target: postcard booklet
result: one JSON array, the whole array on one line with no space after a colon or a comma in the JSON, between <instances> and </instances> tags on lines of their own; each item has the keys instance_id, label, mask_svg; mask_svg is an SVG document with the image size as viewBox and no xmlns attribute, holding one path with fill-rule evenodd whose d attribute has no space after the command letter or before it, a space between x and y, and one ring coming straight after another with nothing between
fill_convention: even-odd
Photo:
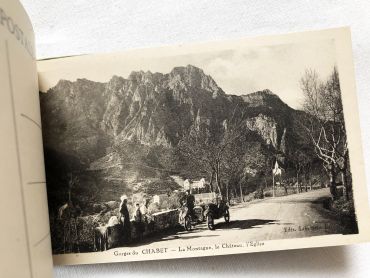
<instances>
[{"instance_id":1,"label":"postcard booklet","mask_svg":"<svg viewBox=\"0 0 370 278\"><path fill-rule=\"evenodd\" d=\"M369 241L370 223L349 27L343 28L237 40L134 50L118 53L77 56L36 61L34 37L30 21L20 4L13 0L0 0L0 74L1 86L0 119L1 179L0 210L2 217L0 267L4 277L51 277L53 264L81 264L153 260L342 245Z\"/></svg>"}]
</instances>

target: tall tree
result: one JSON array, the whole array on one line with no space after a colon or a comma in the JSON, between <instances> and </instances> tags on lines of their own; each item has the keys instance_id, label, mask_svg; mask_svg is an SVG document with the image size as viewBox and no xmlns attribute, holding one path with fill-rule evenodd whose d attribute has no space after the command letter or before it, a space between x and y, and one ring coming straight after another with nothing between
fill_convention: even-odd
<instances>
[{"instance_id":1,"label":"tall tree","mask_svg":"<svg viewBox=\"0 0 370 278\"><path fill-rule=\"evenodd\" d=\"M228 183L228 178L224 184L222 180L226 178L226 170L236 163L240 163L242 154L234 151L240 147L241 139L245 134L246 131L244 117L242 112L238 111L236 107L230 119L226 119L223 121L223 125L218 132L214 132L211 134L209 125L207 121L203 122L195 122L188 135L183 138L178 144L178 148L183 157L187 160L191 168L196 169L202 172L207 172L215 181L218 192L225 196L226 194L226 188L223 187Z\"/></svg>"},{"instance_id":2,"label":"tall tree","mask_svg":"<svg viewBox=\"0 0 370 278\"><path fill-rule=\"evenodd\" d=\"M240 131L232 131L239 134L241 136L234 136L234 141L227 146L224 152L223 157L221 168L223 172L222 180L226 186L225 191L226 198L229 199L229 191L239 192L241 201L243 200L242 183L245 177L245 173L246 159L245 154L247 149L245 136L247 136L247 133L239 130Z\"/></svg>"},{"instance_id":3,"label":"tall tree","mask_svg":"<svg viewBox=\"0 0 370 278\"><path fill-rule=\"evenodd\" d=\"M306 178L309 173L312 161L310 155L310 149L306 147L301 147L294 152L291 159L293 161L295 170L296 172L297 192L301 192L303 191L302 187L304 182L306 182L306 192L307 190L307 182Z\"/></svg>"},{"instance_id":4,"label":"tall tree","mask_svg":"<svg viewBox=\"0 0 370 278\"><path fill-rule=\"evenodd\" d=\"M345 191L348 200L351 189L347 176L349 171L348 166L349 163L347 141L341 96L341 91L338 72L335 67L326 81L322 81L314 70L307 70L302 78L300 83L304 96L304 109L308 116L305 120L303 124L314 146L317 157L322 160L324 167L329 175L331 192L335 198L337 197L336 186L336 177L340 172Z\"/></svg>"}]
</instances>

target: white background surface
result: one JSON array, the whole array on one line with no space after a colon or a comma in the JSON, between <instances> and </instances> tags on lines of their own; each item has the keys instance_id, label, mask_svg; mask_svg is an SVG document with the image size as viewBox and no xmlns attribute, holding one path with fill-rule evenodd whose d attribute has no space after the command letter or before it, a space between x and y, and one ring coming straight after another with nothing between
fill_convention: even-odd
<instances>
[{"instance_id":1,"label":"white background surface","mask_svg":"<svg viewBox=\"0 0 370 278\"><path fill-rule=\"evenodd\" d=\"M343 26L351 26L352 31L358 93L365 161L368 180L370 180L370 93L370 1L365 0L351 1L320 0L304 1L272 0L226 1L202 1L198 0L184 1L169 1L151 0L143 1L103 0L21 0L31 18L36 33L38 58L96 52L106 52L117 50L202 41L231 39L261 35L265 35ZM370 244L353 246L249 254L221 257L159 261L140 263L127 263L55 268L55 276L68 278L77 277L140 277L144 275L154 277L218 277L222 276L237 277L248 275L260 277L370 277Z\"/></svg>"}]
</instances>

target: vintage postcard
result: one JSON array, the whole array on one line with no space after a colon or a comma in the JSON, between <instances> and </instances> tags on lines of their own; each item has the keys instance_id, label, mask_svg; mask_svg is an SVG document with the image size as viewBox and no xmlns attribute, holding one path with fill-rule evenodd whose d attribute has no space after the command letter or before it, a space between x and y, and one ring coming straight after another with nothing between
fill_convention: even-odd
<instances>
[{"instance_id":1,"label":"vintage postcard","mask_svg":"<svg viewBox=\"0 0 370 278\"><path fill-rule=\"evenodd\" d=\"M180 258L338 245L362 242L370 238L369 214L357 108L350 33L349 28L336 29L239 40L136 50L113 54L90 55L42 61L38 64L42 126L53 254L55 264L71 264Z\"/></svg>"}]
</instances>

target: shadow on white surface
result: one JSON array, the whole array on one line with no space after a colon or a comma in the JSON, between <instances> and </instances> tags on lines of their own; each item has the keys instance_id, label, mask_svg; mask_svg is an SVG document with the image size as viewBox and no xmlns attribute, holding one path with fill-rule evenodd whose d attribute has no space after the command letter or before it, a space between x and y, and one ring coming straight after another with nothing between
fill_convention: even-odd
<instances>
[{"instance_id":1,"label":"shadow on white surface","mask_svg":"<svg viewBox=\"0 0 370 278\"><path fill-rule=\"evenodd\" d=\"M298 277L307 277L318 276L322 277L341 276L348 272L347 264L349 253L345 250L349 247L331 247L329 248L320 248L282 251L223 256L168 260L126 263L104 264L77 266L64 266L55 268L55 277L139 277L143 276L158 277L214 277L256 275L259 277Z\"/></svg>"},{"instance_id":2,"label":"shadow on white surface","mask_svg":"<svg viewBox=\"0 0 370 278\"><path fill-rule=\"evenodd\" d=\"M350 1L342 0L280 1L269 0L261 1L255 0L213 1L209 0L165 1L147 0L144 4L139 1L121 1L113 0L99 1L83 0L75 1L21 0L32 20L36 33L38 58L90 52L106 52L124 49L201 41L233 39L252 36L344 26L351 26L354 52L364 154L368 180L370 176L370 108L370 81L370 38L368 30L370 25L370 2L365 0ZM71 278L76 277L140 277L145 275L152 277L217 277L224 276L289 277L369 277L370 244L347 247L338 247L259 253L241 255L145 262L108 264L81 266L55 267L55 277Z\"/></svg>"}]
</instances>

